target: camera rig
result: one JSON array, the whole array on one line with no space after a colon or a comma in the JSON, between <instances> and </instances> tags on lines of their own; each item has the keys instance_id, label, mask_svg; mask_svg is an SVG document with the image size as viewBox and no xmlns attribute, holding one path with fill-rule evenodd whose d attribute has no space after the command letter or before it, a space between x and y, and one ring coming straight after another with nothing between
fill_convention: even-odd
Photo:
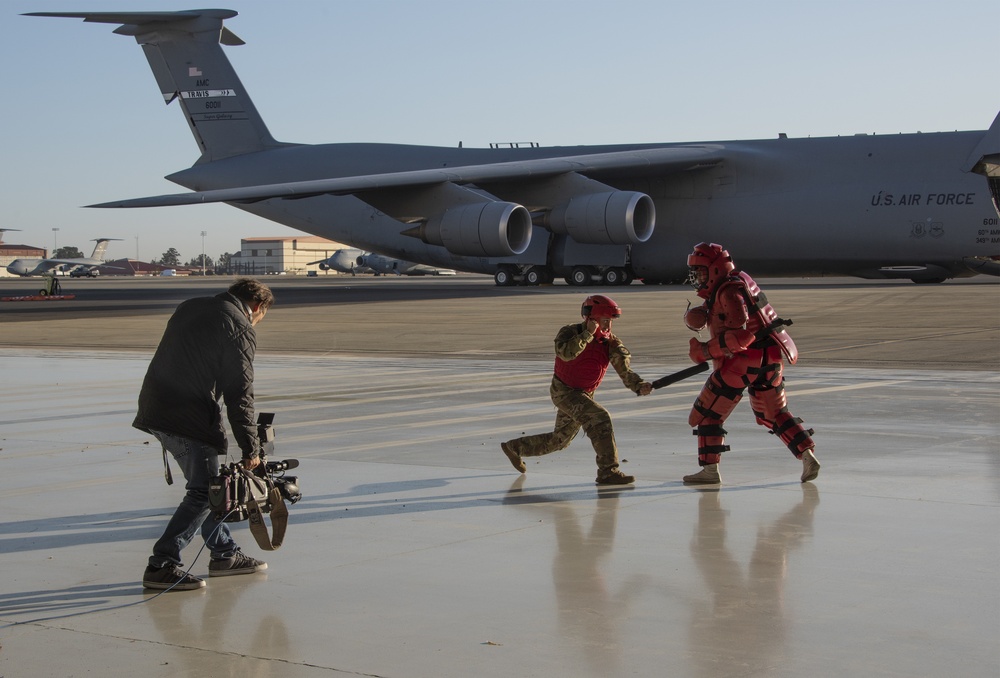
<instances>
[{"instance_id":1,"label":"camera rig","mask_svg":"<svg viewBox=\"0 0 1000 678\"><path fill-rule=\"evenodd\" d=\"M267 455L273 451L275 434L272 424L275 415L271 413L259 413L257 421L258 435L261 443L260 458L261 462L254 470L247 470L237 461L220 466L219 475L212 478L209 483L209 506L216 517L226 522L250 521L250 529L260 547L266 550L274 550L281 545L287 523L288 511L284 501L293 504L302 498L297 476L288 476L285 471L298 467L298 460L267 461ZM263 514L270 514L274 536L269 538L263 520Z\"/></svg>"},{"instance_id":2,"label":"camera rig","mask_svg":"<svg viewBox=\"0 0 1000 678\"><path fill-rule=\"evenodd\" d=\"M268 477L278 488L283 498L292 504L296 503L302 496L298 486L298 476L286 476L284 471L298 468L299 462L295 459L289 459L278 461L267 461L267 455L273 453L275 434L272 424L275 413L259 413L257 421L258 436L261 444L261 450L260 454L261 464L258 468L262 470L256 475Z\"/></svg>"}]
</instances>

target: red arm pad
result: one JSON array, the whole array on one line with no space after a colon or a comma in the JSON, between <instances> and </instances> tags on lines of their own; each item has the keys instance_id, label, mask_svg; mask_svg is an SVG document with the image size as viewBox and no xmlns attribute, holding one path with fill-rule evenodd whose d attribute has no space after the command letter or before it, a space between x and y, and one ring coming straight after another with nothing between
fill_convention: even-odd
<instances>
[{"instance_id":1,"label":"red arm pad","mask_svg":"<svg viewBox=\"0 0 1000 678\"><path fill-rule=\"evenodd\" d=\"M746 329L739 329L725 332L725 337L727 348L733 353L745 352L756 340L754 333Z\"/></svg>"},{"instance_id":2,"label":"red arm pad","mask_svg":"<svg viewBox=\"0 0 1000 678\"><path fill-rule=\"evenodd\" d=\"M753 333L748 330L742 329L728 330L706 343L706 347L709 354L712 358L719 359L731 356L745 351L753 344L756 339Z\"/></svg>"},{"instance_id":3,"label":"red arm pad","mask_svg":"<svg viewBox=\"0 0 1000 678\"><path fill-rule=\"evenodd\" d=\"M707 362L710 358L706 349L708 345L693 337L689 339L689 356L692 361L699 364L702 363Z\"/></svg>"}]
</instances>

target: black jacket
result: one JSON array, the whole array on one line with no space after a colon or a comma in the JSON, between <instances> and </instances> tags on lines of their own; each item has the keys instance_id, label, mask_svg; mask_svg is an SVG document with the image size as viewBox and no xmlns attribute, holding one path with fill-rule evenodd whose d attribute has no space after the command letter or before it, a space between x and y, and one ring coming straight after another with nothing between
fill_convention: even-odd
<instances>
[{"instance_id":1,"label":"black jacket","mask_svg":"<svg viewBox=\"0 0 1000 678\"><path fill-rule=\"evenodd\" d=\"M253 362L256 346L255 331L240 300L227 292L216 296L191 299L180 304L168 322L165 332L147 370L138 399L138 413L132 426L147 432L155 430L201 441L215 447L224 455L227 447L227 437L222 421L220 398L225 402L228 420L243 457L258 455L260 446L254 419Z\"/></svg>"}]
</instances>

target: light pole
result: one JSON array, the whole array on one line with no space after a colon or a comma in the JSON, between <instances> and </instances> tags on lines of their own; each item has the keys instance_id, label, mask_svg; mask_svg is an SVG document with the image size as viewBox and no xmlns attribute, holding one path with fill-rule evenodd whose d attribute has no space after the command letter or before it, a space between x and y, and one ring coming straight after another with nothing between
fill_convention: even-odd
<instances>
[{"instance_id":1,"label":"light pole","mask_svg":"<svg viewBox=\"0 0 1000 678\"><path fill-rule=\"evenodd\" d=\"M58 249L57 239L58 231L61 230L57 227L53 227L52 230L54 234L54 246L52 256L55 257Z\"/></svg>"},{"instance_id":2,"label":"light pole","mask_svg":"<svg viewBox=\"0 0 1000 678\"><path fill-rule=\"evenodd\" d=\"M202 243L202 255L201 259L202 269L202 274L203 278L206 274L205 267L205 237L207 234L205 230L201 231Z\"/></svg>"}]
</instances>

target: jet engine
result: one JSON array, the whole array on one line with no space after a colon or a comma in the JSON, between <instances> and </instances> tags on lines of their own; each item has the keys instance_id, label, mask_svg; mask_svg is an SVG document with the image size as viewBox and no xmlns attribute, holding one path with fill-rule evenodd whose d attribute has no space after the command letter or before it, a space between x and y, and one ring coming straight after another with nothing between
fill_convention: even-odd
<instances>
[{"instance_id":1,"label":"jet engine","mask_svg":"<svg viewBox=\"0 0 1000 678\"><path fill-rule=\"evenodd\" d=\"M369 268L379 274L399 273L397 268L399 260L372 253L374 254L363 254L358 256L355 261L358 266Z\"/></svg>"},{"instance_id":2,"label":"jet engine","mask_svg":"<svg viewBox=\"0 0 1000 678\"><path fill-rule=\"evenodd\" d=\"M606 244L625 245L646 242L651 236L655 226L655 207L651 197L642 193L627 191L614 191L588 194L575 197L565 204L554 208L547 217L545 227L556 233L569 236L577 242L585 244Z\"/></svg>"},{"instance_id":3,"label":"jet engine","mask_svg":"<svg viewBox=\"0 0 1000 678\"><path fill-rule=\"evenodd\" d=\"M403 232L404 235L417 237L426 243L443 246L453 254L473 256L503 257L521 254L526 250L530 242L532 228L531 215L525 207L510 202L491 201L456 206L418 226Z\"/></svg>"}]
</instances>

